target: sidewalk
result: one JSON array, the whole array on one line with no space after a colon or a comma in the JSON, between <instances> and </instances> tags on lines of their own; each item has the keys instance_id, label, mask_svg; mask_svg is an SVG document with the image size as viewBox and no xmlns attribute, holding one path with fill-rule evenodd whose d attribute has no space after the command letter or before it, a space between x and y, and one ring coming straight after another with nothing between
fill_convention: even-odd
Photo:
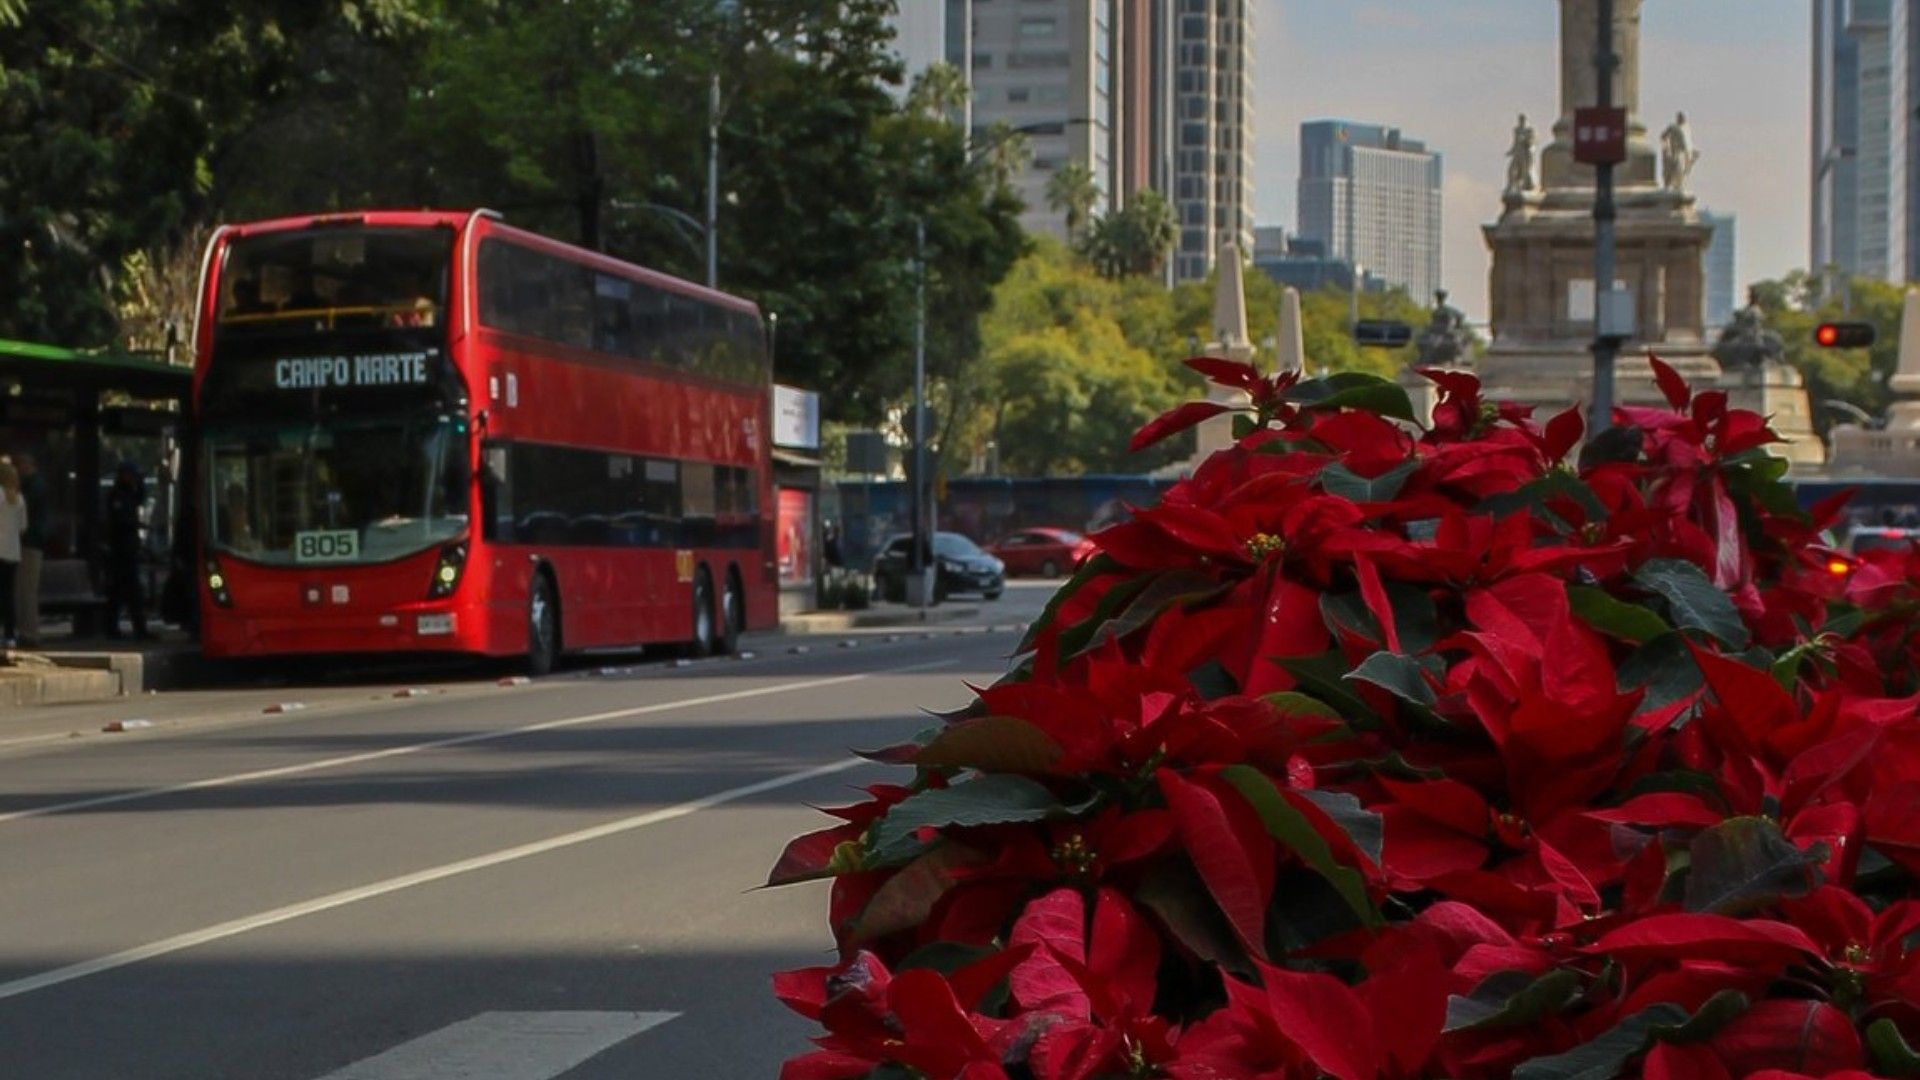
<instances>
[{"instance_id":1,"label":"sidewalk","mask_svg":"<svg viewBox=\"0 0 1920 1080\"><path fill-rule=\"evenodd\" d=\"M881 604L871 608L856 610L816 610L799 612L782 616L780 627L781 633L798 635L837 633L853 629L906 627L967 621L977 619L982 612L978 606L938 605L923 610L895 604Z\"/></svg>"},{"instance_id":2,"label":"sidewalk","mask_svg":"<svg viewBox=\"0 0 1920 1080\"><path fill-rule=\"evenodd\" d=\"M182 631L163 629L151 640L55 637L41 648L8 650L0 655L0 708L108 700L176 685L201 662L197 644Z\"/></svg>"}]
</instances>

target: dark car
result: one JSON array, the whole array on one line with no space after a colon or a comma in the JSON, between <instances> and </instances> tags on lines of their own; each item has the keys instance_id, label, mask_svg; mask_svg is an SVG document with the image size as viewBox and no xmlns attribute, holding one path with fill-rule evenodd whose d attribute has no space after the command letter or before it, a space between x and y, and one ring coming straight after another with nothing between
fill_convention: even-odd
<instances>
[{"instance_id":1,"label":"dark car","mask_svg":"<svg viewBox=\"0 0 1920 1080\"><path fill-rule=\"evenodd\" d=\"M997 599L1005 589L1004 565L961 533L937 532L931 554L935 570L935 600L959 593L977 593L987 600ZM875 584L883 599L898 602L905 600L911 541L909 536L901 535L889 539L875 559L873 569Z\"/></svg>"},{"instance_id":2,"label":"dark car","mask_svg":"<svg viewBox=\"0 0 1920 1080\"><path fill-rule=\"evenodd\" d=\"M1008 576L1037 575L1047 578L1055 578L1072 569L1093 550L1092 542L1079 533L1062 528L1036 527L1010 534L988 548L989 553L1003 561Z\"/></svg>"}]
</instances>

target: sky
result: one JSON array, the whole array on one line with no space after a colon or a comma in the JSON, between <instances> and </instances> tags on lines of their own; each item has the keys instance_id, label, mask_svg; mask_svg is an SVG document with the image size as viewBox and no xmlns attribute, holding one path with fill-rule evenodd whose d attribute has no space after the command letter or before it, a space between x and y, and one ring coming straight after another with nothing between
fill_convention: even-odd
<instances>
[{"instance_id":1,"label":"sky","mask_svg":"<svg viewBox=\"0 0 1920 1080\"><path fill-rule=\"evenodd\" d=\"M1395 126L1444 156L1442 275L1452 302L1477 323L1486 319L1489 260L1479 227L1498 217L1514 118L1524 111L1546 145L1558 110L1558 0L1259 0L1255 16L1255 223L1296 228L1299 123L1315 119L1341 119ZM1702 208L1737 215L1737 283L1776 277L1807 262L1810 23L1808 0L1646 0L1642 9L1641 116L1654 140L1677 111L1686 111L1701 155L1690 182Z\"/></svg>"}]
</instances>

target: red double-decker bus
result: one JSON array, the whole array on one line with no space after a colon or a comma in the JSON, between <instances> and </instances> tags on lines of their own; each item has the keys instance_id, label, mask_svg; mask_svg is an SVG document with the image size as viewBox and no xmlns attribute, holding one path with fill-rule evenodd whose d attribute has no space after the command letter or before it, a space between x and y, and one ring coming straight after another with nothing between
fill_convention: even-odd
<instances>
[{"instance_id":1,"label":"red double-decker bus","mask_svg":"<svg viewBox=\"0 0 1920 1080\"><path fill-rule=\"evenodd\" d=\"M778 606L768 433L771 376L760 314L752 303L508 226L496 213L335 213L226 227L212 239L201 275L195 380L203 648L212 657L426 650L527 658L534 673L549 671L561 651L683 641L698 653L732 650L741 631L773 624Z\"/></svg>"}]
</instances>

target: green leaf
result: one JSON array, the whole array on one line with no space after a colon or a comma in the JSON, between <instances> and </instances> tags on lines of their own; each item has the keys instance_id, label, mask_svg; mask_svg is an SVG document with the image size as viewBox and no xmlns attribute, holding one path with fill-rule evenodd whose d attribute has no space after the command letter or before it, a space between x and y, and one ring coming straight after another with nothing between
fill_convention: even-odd
<instances>
[{"instance_id":1,"label":"green leaf","mask_svg":"<svg viewBox=\"0 0 1920 1080\"><path fill-rule=\"evenodd\" d=\"M1523 971L1498 971L1480 982L1468 996L1450 995L1444 1031L1449 1032L1463 1030L1532 1024L1563 1010L1581 990L1582 975L1573 969L1558 968L1537 978Z\"/></svg>"},{"instance_id":2,"label":"green leaf","mask_svg":"<svg viewBox=\"0 0 1920 1080\"><path fill-rule=\"evenodd\" d=\"M1357 870L1341 863L1334 857L1330 846L1303 813L1286 801L1266 775L1249 766L1235 765L1224 768L1220 775L1237 789L1254 809L1273 838L1295 853L1334 887L1365 926L1381 926L1384 922L1366 891L1365 880Z\"/></svg>"},{"instance_id":3,"label":"green leaf","mask_svg":"<svg viewBox=\"0 0 1920 1080\"><path fill-rule=\"evenodd\" d=\"M1377 813L1364 809L1358 797L1348 793L1316 789L1297 790L1299 795L1315 805L1345 831L1359 849L1377 864L1382 861L1384 834L1383 818Z\"/></svg>"},{"instance_id":4,"label":"green leaf","mask_svg":"<svg viewBox=\"0 0 1920 1080\"><path fill-rule=\"evenodd\" d=\"M1285 398L1305 408L1320 410L1352 409L1416 423L1410 399L1405 389L1394 382L1363 372L1338 372L1324 378L1309 380L1296 384Z\"/></svg>"},{"instance_id":5,"label":"green leaf","mask_svg":"<svg viewBox=\"0 0 1920 1080\"><path fill-rule=\"evenodd\" d=\"M914 754L913 765L935 768L966 768L990 772L1045 774L1051 771L1062 754L1061 747L1050 736L1027 720L1005 716L989 716L984 718L965 720L944 728Z\"/></svg>"},{"instance_id":6,"label":"green leaf","mask_svg":"<svg viewBox=\"0 0 1920 1080\"><path fill-rule=\"evenodd\" d=\"M1551 499L1564 498L1576 502L1590 521L1603 519L1608 512L1589 485L1570 472L1556 469L1512 491L1488 497L1475 510L1501 518L1526 509L1563 532L1571 531L1572 525L1549 510L1548 503Z\"/></svg>"},{"instance_id":7,"label":"green leaf","mask_svg":"<svg viewBox=\"0 0 1920 1080\"><path fill-rule=\"evenodd\" d=\"M1589 1042L1562 1053L1533 1059L1520 1065L1512 1075L1514 1080L1611 1080L1620 1075L1630 1060L1645 1049L1653 1032L1659 1027L1674 1027L1684 1024L1689 1018L1685 1010L1676 1005L1661 1003L1632 1015L1613 1028Z\"/></svg>"},{"instance_id":8,"label":"green leaf","mask_svg":"<svg viewBox=\"0 0 1920 1080\"><path fill-rule=\"evenodd\" d=\"M1617 462L1632 462L1639 459L1644 443L1644 434L1640 429L1633 427L1610 426L1596 434L1591 434L1585 443L1579 456L1579 466L1582 472L1602 463Z\"/></svg>"},{"instance_id":9,"label":"green leaf","mask_svg":"<svg viewBox=\"0 0 1920 1080\"><path fill-rule=\"evenodd\" d=\"M1292 675L1298 685L1332 707L1337 714L1353 722L1378 724L1378 717L1371 707L1342 680L1349 673L1344 656L1338 650L1317 656L1274 658L1275 662Z\"/></svg>"},{"instance_id":10,"label":"green leaf","mask_svg":"<svg viewBox=\"0 0 1920 1080\"><path fill-rule=\"evenodd\" d=\"M1891 1019L1881 1018L1869 1025L1866 1031L1866 1042L1877 1072L1895 1078L1920 1077L1920 1057L1906 1041Z\"/></svg>"},{"instance_id":11,"label":"green leaf","mask_svg":"<svg viewBox=\"0 0 1920 1080\"><path fill-rule=\"evenodd\" d=\"M1233 439L1237 442L1253 434L1258 428L1258 424L1255 418L1244 413L1235 413L1231 421L1231 431Z\"/></svg>"},{"instance_id":12,"label":"green leaf","mask_svg":"<svg viewBox=\"0 0 1920 1080\"><path fill-rule=\"evenodd\" d=\"M1388 502L1395 498L1405 482L1419 467L1419 461L1407 461L1375 477L1362 477L1336 460L1324 467L1318 475L1319 484L1326 493L1358 503L1373 503Z\"/></svg>"},{"instance_id":13,"label":"green leaf","mask_svg":"<svg viewBox=\"0 0 1920 1080\"><path fill-rule=\"evenodd\" d=\"M1169 570L1153 575L1147 585L1132 597L1120 614L1104 621L1092 620L1094 627L1086 641L1074 649L1068 651L1064 637L1062 643L1062 659L1072 657L1111 638L1123 638L1155 621L1166 611L1178 604L1197 603L1231 587L1200 571L1182 568Z\"/></svg>"},{"instance_id":14,"label":"green leaf","mask_svg":"<svg viewBox=\"0 0 1920 1080\"><path fill-rule=\"evenodd\" d=\"M1341 719L1340 713L1319 699L1294 691L1280 691L1265 695L1262 699L1285 715L1316 717L1337 720Z\"/></svg>"},{"instance_id":15,"label":"green leaf","mask_svg":"<svg viewBox=\"0 0 1920 1080\"><path fill-rule=\"evenodd\" d=\"M1238 682L1222 663L1216 658L1187 673L1188 681L1204 700L1215 700L1237 694L1240 688Z\"/></svg>"},{"instance_id":16,"label":"green leaf","mask_svg":"<svg viewBox=\"0 0 1920 1080\"><path fill-rule=\"evenodd\" d=\"M1386 582L1388 601L1402 649L1410 653L1423 653L1439 639L1439 623L1437 609L1431 595L1423 588L1399 582ZM1337 633L1342 629L1370 641L1384 644L1384 632L1358 589L1341 593L1322 593L1320 603L1322 616L1329 629Z\"/></svg>"},{"instance_id":17,"label":"green leaf","mask_svg":"<svg viewBox=\"0 0 1920 1080\"><path fill-rule=\"evenodd\" d=\"M1058 639L1058 647L1063 656L1077 655L1086 649L1096 633L1113 619L1136 597L1157 579L1161 572L1156 571L1142 574L1117 582L1103 594L1090 615L1082 621L1062 630ZM1027 651L1024 642L1021 651Z\"/></svg>"},{"instance_id":18,"label":"green leaf","mask_svg":"<svg viewBox=\"0 0 1920 1080\"><path fill-rule=\"evenodd\" d=\"M1133 897L1141 905L1154 913L1180 943L1202 960L1219 965L1223 969L1250 981L1255 977L1254 964L1188 859L1182 856L1156 866L1153 873L1145 875Z\"/></svg>"},{"instance_id":19,"label":"green leaf","mask_svg":"<svg viewBox=\"0 0 1920 1080\"><path fill-rule=\"evenodd\" d=\"M1426 680L1420 661L1411 656L1389 652L1382 650L1369 656L1344 677L1349 679L1364 681L1380 687L1411 704L1430 710L1437 702L1437 696Z\"/></svg>"},{"instance_id":20,"label":"green leaf","mask_svg":"<svg viewBox=\"0 0 1920 1080\"><path fill-rule=\"evenodd\" d=\"M916 842L915 833L924 827L960 827L1044 820L1067 811L1046 787L1026 777L991 773L949 787L920 791L892 807L870 830L869 839L875 862L885 862L911 854Z\"/></svg>"},{"instance_id":21,"label":"green leaf","mask_svg":"<svg viewBox=\"0 0 1920 1080\"><path fill-rule=\"evenodd\" d=\"M1654 559L1645 563L1635 575L1635 580L1644 587L1666 599L1677 627L1703 630L1734 650L1746 649L1749 639L1747 627L1729 598L1694 564L1677 559Z\"/></svg>"},{"instance_id":22,"label":"green leaf","mask_svg":"<svg viewBox=\"0 0 1920 1080\"><path fill-rule=\"evenodd\" d=\"M1746 995L1737 990L1727 989L1715 993L1684 1023L1676 1027L1657 1027L1656 1033L1660 1041L1677 1044L1684 1044L1706 1041L1746 1011L1751 1003Z\"/></svg>"},{"instance_id":23,"label":"green leaf","mask_svg":"<svg viewBox=\"0 0 1920 1080\"><path fill-rule=\"evenodd\" d=\"M1082 587L1099 577L1127 570L1124 566L1106 552L1097 552L1082 565L1051 597L1039 617L1032 622L1015 651L1019 655L1031 651L1042 631L1053 624L1061 607Z\"/></svg>"},{"instance_id":24,"label":"green leaf","mask_svg":"<svg viewBox=\"0 0 1920 1080\"><path fill-rule=\"evenodd\" d=\"M1814 845L1813 850L1803 851L1787 838L1771 819L1755 816L1731 818L1698 833L1689 846L1691 868L1685 885L1684 906L1689 911L1736 916L1747 914L1785 899L1805 896L1821 883L1820 867L1828 857L1825 845Z\"/></svg>"},{"instance_id":25,"label":"green leaf","mask_svg":"<svg viewBox=\"0 0 1920 1080\"><path fill-rule=\"evenodd\" d=\"M1618 688L1623 692L1644 688L1647 692L1641 706L1644 711L1658 709L1697 693L1704 685L1702 676L1693 660L1683 636L1677 630L1656 638L1639 647L1621 663L1616 675Z\"/></svg>"},{"instance_id":26,"label":"green leaf","mask_svg":"<svg viewBox=\"0 0 1920 1080\"><path fill-rule=\"evenodd\" d=\"M1598 631L1625 640L1642 644L1673 630L1664 620L1649 608L1619 600L1603 590L1586 586L1568 586L1567 593L1573 612Z\"/></svg>"}]
</instances>

